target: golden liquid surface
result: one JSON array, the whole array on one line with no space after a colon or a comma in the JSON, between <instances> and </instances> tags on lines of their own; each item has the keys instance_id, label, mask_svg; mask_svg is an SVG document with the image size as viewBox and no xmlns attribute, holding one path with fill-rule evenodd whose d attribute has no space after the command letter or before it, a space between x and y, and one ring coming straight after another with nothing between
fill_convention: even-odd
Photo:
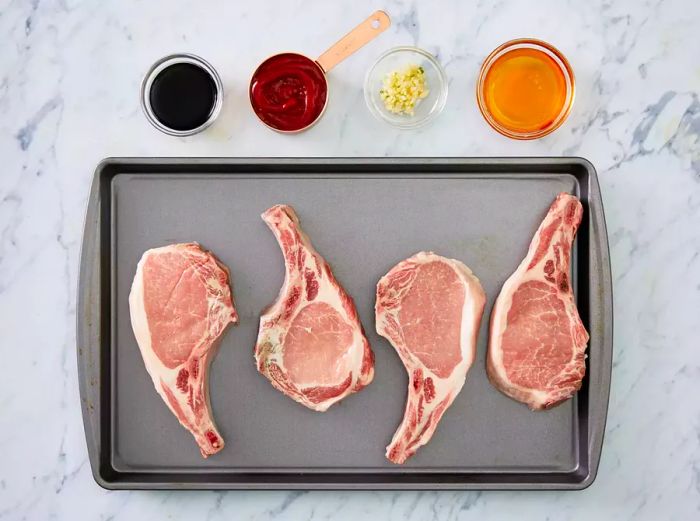
<instances>
[{"instance_id":1,"label":"golden liquid surface","mask_svg":"<svg viewBox=\"0 0 700 521\"><path fill-rule=\"evenodd\" d=\"M548 127L555 121L564 108L567 97L566 79L560 67L551 57L541 50L528 48L520 48L506 52L495 60L486 75L483 85L483 95L486 108L497 123L514 132L522 133L539 131Z\"/></svg>"}]
</instances>

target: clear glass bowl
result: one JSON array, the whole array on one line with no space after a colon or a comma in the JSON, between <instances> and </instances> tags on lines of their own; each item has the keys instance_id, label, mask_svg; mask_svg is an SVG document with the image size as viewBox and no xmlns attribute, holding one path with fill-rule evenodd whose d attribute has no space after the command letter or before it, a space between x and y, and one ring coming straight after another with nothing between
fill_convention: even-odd
<instances>
[{"instance_id":1,"label":"clear glass bowl","mask_svg":"<svg viewBox=\"0 0 700 521\"><path fill-rule=\"evenodd\" d=\"M436 118L444 108L447 99L448 87L447 77L444 70L437 60L429 53L419 48L408 46L394 47L381 55L369 70L365 79L364 90L365 100L369 110L377 118L401 129L413 129L424 125ZM427 97L422 99L416 104L414 115L395 114L387 110L379 94L385 77L390 72L402 69L410 65L422 66L425 72L427 86L429 93Z\"/></svg>"},{"instance_id":2,"label":"clear glass bowl","mask_svg":"<svg viewBox=\"0 0 700 521\"><path fill-rule=\"evenodd\" d=\"M564 55L552 45L540 40L529 38L510 40L496 48L483 62L477 83L476 95L479 108L484 118L493 129L502 134L513 139L522 140L538 139L549 134L560 127L567 118L573 106L575 95L575 79L573 69ZM541 52L550 57L560 69L566 85L566 93L564 102L558 115L546 126L535 131L525 131L511 128L497 119L491 112L486 101L487 77L494 63L502 56L514 50L524 48L533 49Z\"/></svg>"}]
</instances>

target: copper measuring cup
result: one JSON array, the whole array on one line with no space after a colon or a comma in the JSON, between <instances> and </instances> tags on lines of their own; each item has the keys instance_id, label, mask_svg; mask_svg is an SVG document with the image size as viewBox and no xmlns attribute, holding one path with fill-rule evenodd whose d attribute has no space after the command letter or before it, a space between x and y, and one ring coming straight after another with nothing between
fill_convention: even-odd
<instances>
[{"instance_id":1,"label":"copper measuring cup","mask_svg":"<svg viewBox=\"0 0 700 521\"><path fill-rule=\"evenodd\" d=\"M315 124L322 117L328 103L328 83L326 75L332 68L358 50L392 25L388 14L381 10L375 12L322 54L315 60L298 53L280 53L269 57L257 67L251 78L249 89L249 98L253 110L263 124L276 131L284 133L295 133L303 131ZM263 79L267 73L273 77L275 67L279 70L285 69L284 60L288 60L287 71L293 67L296 75L301 75L305 69L308 78L296 77L291 84L280 88L287 88L288 92L295 92L304 102L289 98L280 103L267 103L263 100L265 83ZM287 125L280 123L285 116L285 111L304 109L309 111ZM312 94L300 84L305 80L308 86L318 89L316 99L312 100ZM311 101L318 105L309 107ZM278 78L278 84L284 82Z\"/></svg>"}]
</instances>

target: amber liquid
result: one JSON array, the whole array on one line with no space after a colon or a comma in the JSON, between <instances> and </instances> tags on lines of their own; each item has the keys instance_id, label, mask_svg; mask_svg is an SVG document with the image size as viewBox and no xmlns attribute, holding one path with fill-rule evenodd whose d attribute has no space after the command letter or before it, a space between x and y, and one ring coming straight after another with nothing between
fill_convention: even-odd
<instances>
[{"instance_id":1,"label":"amber liquid","mask_svg":"<svg viewBox=\"0 0 700 521\"><path fill-rule=\"evenodd\" d=\"M545 52L531 48L519 48L507 52L496 59L485 77L483 91L484 101L487 109L495 121L512 132L521 133L536 132L546 128L553 124L564 110L567 102L567 88L566 77L557 62Z\"/></svg>"}]
</instances>

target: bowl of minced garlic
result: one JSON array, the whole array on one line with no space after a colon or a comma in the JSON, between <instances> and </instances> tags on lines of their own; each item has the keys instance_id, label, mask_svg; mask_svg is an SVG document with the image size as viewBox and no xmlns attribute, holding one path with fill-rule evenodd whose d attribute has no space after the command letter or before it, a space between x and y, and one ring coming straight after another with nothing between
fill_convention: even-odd
<instances>
[{"instance_id":1,"label":"bowl of minced garlic","mask_svg":"<svg viewBox=\"0 0 700 521\"><path fill-rule=\"evenodd\" d=\"M366 102L370 111L375 117L396 127L405 129L416 128L433 120L444 108L447 96L447 79L444 71L435 57L423 50L413 47L398 47L388 51L381 55L367 73L364 90Z\"/></svg>"}]
</instances>

